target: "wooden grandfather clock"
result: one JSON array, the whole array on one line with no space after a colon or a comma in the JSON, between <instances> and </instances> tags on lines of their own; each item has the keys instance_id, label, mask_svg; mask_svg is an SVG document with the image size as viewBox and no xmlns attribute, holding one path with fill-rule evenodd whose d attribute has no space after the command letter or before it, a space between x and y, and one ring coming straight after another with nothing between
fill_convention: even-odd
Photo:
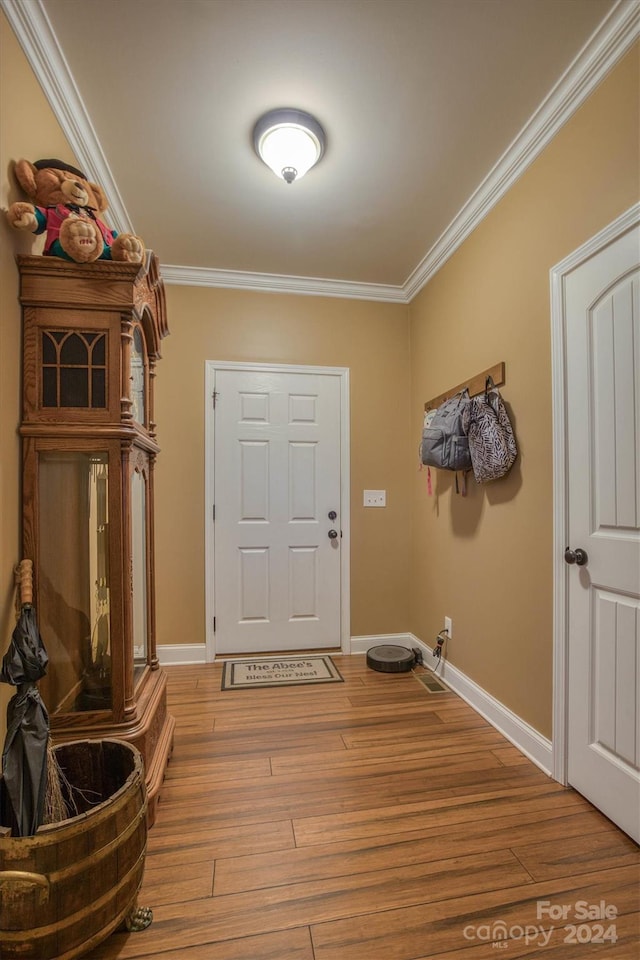
<instances>
[{"instance_id":1,"label":"wooden grandfather clock","mask_svg":"<svg viewBox=\"0 0 640 960\"><path fill-rule=\"evenodd\" d=\"M166 676L159 666L156 652L153 477L158 448L155 431L153 386L162 338L168 333L163 286L156 256L148 253L145 265L99 261L85 265L42 256L18 256L23 324L23 412L20 430L23 448L23 556L34 561L35 601L40 631L49 655L48 673L38 684L49 715L54 743L83 738L118 737L136 745L145 761L150 823L154 821L156 801L171 750L175 722L166 709Z\"/></svg>"}]
</instances>

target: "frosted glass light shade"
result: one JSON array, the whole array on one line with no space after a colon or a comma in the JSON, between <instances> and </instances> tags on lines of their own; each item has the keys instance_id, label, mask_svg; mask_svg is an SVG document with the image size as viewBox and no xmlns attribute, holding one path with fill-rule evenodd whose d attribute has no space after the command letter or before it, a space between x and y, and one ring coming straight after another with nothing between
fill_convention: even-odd
<instances>
[{"instance_id":1,"label":"frosted glass light shade","mask_svg":"<svg viewBox=\"0 0 640 960\"><path fill-rule=\"evenodd\" d=\"M310 115L302 111L291 109L278 109L269 112L259 119L254 128L254 147L258 155L273 172L288 183L301 179L318 161L324 152L325 136L321 125Z\"/></svg>"}]
</instances>

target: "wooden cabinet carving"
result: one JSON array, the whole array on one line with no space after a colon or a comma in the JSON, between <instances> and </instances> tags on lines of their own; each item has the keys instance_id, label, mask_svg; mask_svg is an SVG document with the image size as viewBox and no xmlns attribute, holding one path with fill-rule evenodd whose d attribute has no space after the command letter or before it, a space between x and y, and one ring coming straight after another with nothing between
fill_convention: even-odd
<instances>
[{"instance_id":1,"label":"wooden cabinet carving","mask_svg":"<svg viewBox=\"0 0 640 960\"><path fill-rule=\"evenodd\" d=\"M35 593L40 630L50 658L47 676L39 684L50 718L55 743L79 738L115 736L137 745L144 756L151 822L172 744L174 721L166 709L166 679L156 656L153 468L158 452L154 419L153 387L161 340L167 333L164 291L156 257L149 253L145 266L101 261L91 264L77 264L47 257L18 256L23 323L23 410L20 430L23 448L23 556L34 561Z\"/></svg>"}]
</instances>

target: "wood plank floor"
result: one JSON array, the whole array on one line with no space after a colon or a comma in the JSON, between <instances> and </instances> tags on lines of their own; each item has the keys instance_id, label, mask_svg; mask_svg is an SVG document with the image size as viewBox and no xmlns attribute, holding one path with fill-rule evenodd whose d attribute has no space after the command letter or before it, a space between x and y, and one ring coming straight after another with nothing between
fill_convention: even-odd
<instances>
[{"instance_id":1,"label":"wood plank floor","mask_svg":"<svg viewBox=\"0 0 640 960\"><path fill-rule=\"evenodd\" d=\"M141 904L154 908L154 922L144 933L118 933L88 955L88 960L375 960L482 960L486 957L604 958L637 960L640 928L638 889L640 862L638 847L576 793L553 782L453 693L430 694L413 674L385 675L367 669L364 657L333 657L346 682L326 685L221 692L221 664L169 668L169 704L177 722L175 746L149 842ZM602 902L617 913L614 920L581 916L580 901L602 912ZM565 906L565 920L538 913L544 900L552 914Z\"/></svg>"}]
</instances>

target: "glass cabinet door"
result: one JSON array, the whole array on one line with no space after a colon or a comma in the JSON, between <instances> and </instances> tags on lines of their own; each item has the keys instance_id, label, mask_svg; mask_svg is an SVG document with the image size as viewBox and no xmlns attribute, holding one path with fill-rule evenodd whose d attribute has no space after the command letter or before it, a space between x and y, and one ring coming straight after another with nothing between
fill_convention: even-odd
<instances>
[{"instance_id":1,"label":"glass cabinet door","mask_svg":"<svg viewBox=\"0 0 640 960\"><path fill-rule=\"evenodd\" d=\"M41 450L38 454L38 534L39 568L38 572L39 626L49 657L49 668L40 685L45 703L50 713L112 709L111 620L111 592L109 562L109 460L107 452Z\"/></svg>"},{"instance_id":2,"label":"glass cabinet door","mask_svg":"<svg viewBox=\"0 0 640 960\"><path fill-rule=\"evenodd\" d=\"M132 545L132 631L134 674L137 675L147 662L148 646L147 589L147 502L146 479L141 471L133 469L131 473L131 523Z\"/></svg>"}]
</instances>

